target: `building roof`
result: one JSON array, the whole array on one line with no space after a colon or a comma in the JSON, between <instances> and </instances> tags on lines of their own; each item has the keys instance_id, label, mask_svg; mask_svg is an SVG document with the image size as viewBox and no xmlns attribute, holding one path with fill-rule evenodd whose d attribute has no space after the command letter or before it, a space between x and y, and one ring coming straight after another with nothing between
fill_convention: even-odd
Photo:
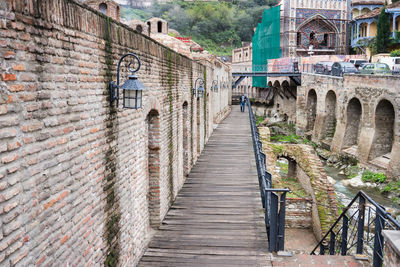
<instances>
[{"instance_id":1,"label":"building roof","mask_svg":"<svg viewBox=\"0 0 400 267\"><path fill-rule=\"evenodd\" d=\"M352 6L359 5L383 5L385 4L385 0L352 0L351 4Z\"/></svg>"},{"instance_id":2,"label":"building roof","mask_svg":"<svg viewBox=\"0 0 400 267\"><path fill-rule=\"evenodd\" d=\"M359 16L356 17L355 20L359 20L363 19L374 18L380 15L381 9L376 9L374 10L369 12L363 15ZM400 2L395 2L397 3L393 3L387 6L386 9L399 8L400 8Z\"/></svg>"}]
</instances>

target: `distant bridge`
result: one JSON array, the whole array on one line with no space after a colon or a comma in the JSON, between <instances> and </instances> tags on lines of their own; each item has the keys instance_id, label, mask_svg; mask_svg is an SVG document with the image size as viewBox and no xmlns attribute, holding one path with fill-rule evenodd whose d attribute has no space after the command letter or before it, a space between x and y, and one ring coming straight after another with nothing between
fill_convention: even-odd
<instances>
[{"instance_id":1,"label":"distant bridge","mask_svg":"<svg viewBox=\"0 0 400 267\"><path fill-rule=\"evenodd\" d=\"M292 64L288 64L286 65L274 65L270 66L270 70L268 70L268 65L244 65L238 66L237 65L238 69L231 73L233 77L239 77L233 84L233 88L236 88L243 79L247 77L288 77L297 85L301 85L301 73L296 65Z\"/></svg>"}]
</instances>

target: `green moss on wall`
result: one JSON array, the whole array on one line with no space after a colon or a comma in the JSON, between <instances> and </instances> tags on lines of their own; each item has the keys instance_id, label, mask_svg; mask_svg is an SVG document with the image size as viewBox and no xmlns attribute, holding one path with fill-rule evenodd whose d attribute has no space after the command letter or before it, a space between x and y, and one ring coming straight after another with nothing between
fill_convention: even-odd
<instances>
[{"instance_id":1,"label":"green moss on wall","mask_svg":"<svg viewBox=\"0 0 400 267\"><path fill-rule=\"evenodd\" d=\"M168 94L169 104L169 109L171 120L170 118L169 141L169 179L170 201L171 206L174 200L174 196L173 189L174 191L173 170L174 147L173 138L173 90L172 69L172 62L171 51L169 50L167 51L168 73L168 86L169 90Z\"/></svg>"},{"instance_id":2,"label":"green moss on wall","mask_svg":"<svg viewBox=\"0 0 400 267\"><path fill-rule=\"evenodd\" d=\"M206 68L205 66L203 72L204 78L204 100L203 98L204 102L204 143L205 143L207 136L207 77Z\"/></svg>"},{"instance_id":3,"label":"green moss on wall","mask_svg":"<svg viewBox=\"0 0 400 267\"><path fill-rule=\"evenodd\" d=\"M106 214L105 228L106 250L105 252L106 256L104 263L105 266L117 266L119 262L120 244L119 236L120 232L120 228L119 224L121 216L120 206L116 193L115 184L117 167L116 158L116 148L110 145L105 153L104 164L106 170L105 183L103 186L103 191L106 196L105 214ZM113 62L113 57L110 19L108 16L105 20L105 53L106 75L105 79L106 83L105 89L107 94L109 93L109 84L112 80ZM106 130L107 143L112 144L116 140L118 131L118 126L117 109L114 105L110 105L106 121L107 125Z\"/></svg>"}]
</instances>

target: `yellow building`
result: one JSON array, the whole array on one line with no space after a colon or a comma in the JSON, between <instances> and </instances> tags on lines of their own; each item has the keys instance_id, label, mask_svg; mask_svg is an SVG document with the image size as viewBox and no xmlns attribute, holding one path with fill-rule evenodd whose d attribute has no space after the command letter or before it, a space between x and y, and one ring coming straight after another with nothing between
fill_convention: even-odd
<instances>
[{"instance_id":1,"label":"yellow building","mask_svg":"<svg viewBox=\"0 0 400 267\"><path fill-rule=\"evenodd\" d=\"M357 0L352 2L352 14L353 18L352 23L350 29L351 47L359 49L369 57L371 56L371 52L367 45L369 41L376 37L377 33L377 25L378 17L383 7L383 2L379 7L379 3L385 1L365 1ZM394 38L396 37L396 32L400 32L400 2L396 2L386 6L385 10L388 14L391 22L390 27L391 36ZM397 45L392 48L396 48L399 46ZM371 10L368 13L367 10Z\"/></svg>"}]
</instances>

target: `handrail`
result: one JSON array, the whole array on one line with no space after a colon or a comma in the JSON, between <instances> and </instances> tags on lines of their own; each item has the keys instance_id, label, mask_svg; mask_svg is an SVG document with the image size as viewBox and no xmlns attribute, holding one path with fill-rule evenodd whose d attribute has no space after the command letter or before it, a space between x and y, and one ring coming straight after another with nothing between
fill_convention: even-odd
<instances>
[{"instance_id":1,"label":"handrail","mask_svg":"<svg viewBox=\"0 0 400 267\"><path fill-rule=\"evenodd\" d=\"M340 255L362 254L363 252L368 253L368 250L363 249L364 246L369 246L372 250L372 254L367 256L373 260L373 267L381 267L383 263L383 241L382 230L387 229L400 230L400 223L395 219L386 210L363 191L359 191L346 207L331 227L311 252L311 255L316 255L319 248L319 255L324 255L327 249L330 255L338 254L340 251ZM359 199L358 207L353 206ZM352 230L349 237L348 229Z\"/></svg>"},{"instance_id":2,"label":"handrail","mask_svg":"<svg viewBox=\"0 0 400 267\"><path fill-rule=\"evenodd\" d=\"M285 215L286 193L290 191L289 189L280 189L272 188L272 175L267 171L266 164L266 156L262 151L262 144L256 124L250 101L247 98L247 104L249 112L249 117L251 129L253 145L258 177L262 204L265 212L265 223L268 236L269 245L269 249L271 252L275 252L279 250L284 250ZM279 198L276 192L282 193Z\"/></svg>"}]
</instances>

